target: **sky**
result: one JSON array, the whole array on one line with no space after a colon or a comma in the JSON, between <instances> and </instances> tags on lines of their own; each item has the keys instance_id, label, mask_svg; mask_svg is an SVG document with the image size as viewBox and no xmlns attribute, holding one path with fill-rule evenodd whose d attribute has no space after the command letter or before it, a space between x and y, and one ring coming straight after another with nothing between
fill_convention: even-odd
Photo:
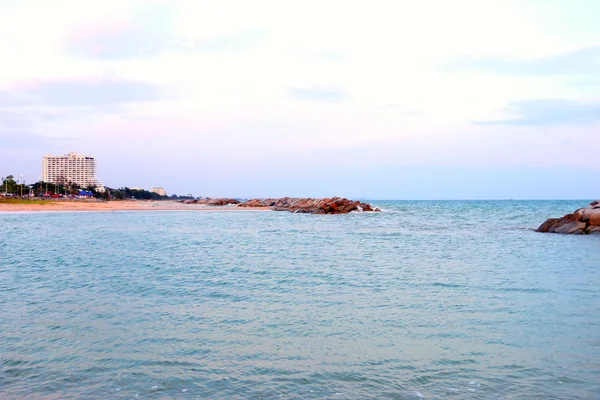
<instances>
[{"instance_id":1,"label":"sky","mask_svg":"<svg viewBox=\"0 0 600 400\"><path fill-rule=\"evenodd\" d=\"M97 157L97 178L108 187L163 187L170 193L217 197L337 196L378 199L600 199L600 2L596 0L521 0L269 1L128 1L0 0L0 176L23 174L27 183L40 177L42 155L74 152Z\"/></svg>"}]
</instances>

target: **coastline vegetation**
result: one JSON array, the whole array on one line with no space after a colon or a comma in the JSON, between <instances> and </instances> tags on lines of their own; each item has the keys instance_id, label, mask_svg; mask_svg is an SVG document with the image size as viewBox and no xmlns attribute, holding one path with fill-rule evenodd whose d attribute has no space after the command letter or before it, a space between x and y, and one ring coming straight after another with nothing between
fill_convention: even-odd
<instances>
[{"instance_id":1,"label":"coastline vegetation","mask_svg":"<svg viewBox=\"0 0 600 400\"><path fill-rule=\"evenodd\" d=\"M81 190L91 192L94 198L105 200L125 200L129 199L150 200L181 200L194 199L194 196L179 196L175 194L168 196L162 196L156 193L143 189L131 189L127 187L123 187L116 189L106 187L104 191L99 191L97 187L93 186L83 187L77 184L68 181L57 183L38 181L27 186L22 178L20 182L15 179L14 175L9 175L0 179L0 197L4 194L17 197L46 197L54 195L67 195L78 196Z\"/></svg>"},{"instance_id":2,"label":"coastline vegetation","mask_svg":"<svg viewBox=\"0 0 600 400\"><path fill-rule=\"evenodd\" d=\"M117 200L131 199L132 198L146 200L159 200L168 199L168 197L159 195L159 194L142 189L131 189L127 187L123 187L115 190L111 190L112 196Z\"/></svg>"},{"instance_id":3,"label":"coastline vegetation","mask_svg":"<svg viewBox=\"0 0 600 400\"><path fill-rule=\"evenodd\" d=\"M125 200L129 199L152 200L192 200L195 198L192 196L179 196L175 194L168 196L162 196L156 193L152 192L142 189L131 189L127 187L123 187L118 189L107 189L108 195L112 200Z\"/></svg>"}]
</instances>

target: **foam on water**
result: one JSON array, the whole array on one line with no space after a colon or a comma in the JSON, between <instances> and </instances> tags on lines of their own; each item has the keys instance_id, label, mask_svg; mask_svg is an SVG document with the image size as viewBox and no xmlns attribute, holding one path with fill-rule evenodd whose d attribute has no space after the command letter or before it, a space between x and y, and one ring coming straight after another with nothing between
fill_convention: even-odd
<instances>
[{"instance_id":1,"label":"foam on water","mask_svg":"<svg viewBox=\"0 0 600 400\"><path fill-rule=\"evenodd\" d=\"M531 230L548 217L564 215L587 202L384 202L373 203L387 212L326 216L283 213L165 212L1 214L0 224L0 398L407 398L497 399L506 398L599 398L600 354L600 237L539 234Z\"/></svg>"}]
</instances>

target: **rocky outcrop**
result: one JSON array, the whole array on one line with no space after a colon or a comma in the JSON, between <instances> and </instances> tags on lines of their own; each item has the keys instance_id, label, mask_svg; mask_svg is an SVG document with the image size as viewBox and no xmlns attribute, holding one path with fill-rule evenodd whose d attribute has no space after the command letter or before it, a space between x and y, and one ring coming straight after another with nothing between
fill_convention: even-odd
<instances>
[{"instance_id":1,"label":"rocky outcrop","mask_svg":"<svg viewBox=\"0 0 600 400\"><path fill-rule=\"evenodd\" d=\"M283 197L285 198L252 199L240 204L239 207L269 207L276 211L287 211L295 213L326 214L345 214L353 211L378 212L382 210L373 207L369 204L338 197L328 198L323 199L317 198L295 198Z\"/></svg>"},{"instance_id":2,"label":"rocky outcrop","mask_svg":"<svg viewBox=\"0 0 600 400\"><path fill-rule=\"evenodd\" d=\"M235 205L240 203L240 201L236 199L226 198L213 198L215 199L207 198L192 200L182 200L178 202L185 204L201 204L213 206L225 206L231 204Z\"/></svg>"},{"instance_id":3,"label":"rocky outcrop","mask_svg":"<svg viewBox=\"0 0 600 400\"><path fill-rule=\"evenodd\" d=\"M559 233L568 234L589 234L600 235L600 200L592 202L587 208L578 209L573 214L568 214L561 218L550 218L538 227L537 232Z\"/></svg>"}]
</instances>

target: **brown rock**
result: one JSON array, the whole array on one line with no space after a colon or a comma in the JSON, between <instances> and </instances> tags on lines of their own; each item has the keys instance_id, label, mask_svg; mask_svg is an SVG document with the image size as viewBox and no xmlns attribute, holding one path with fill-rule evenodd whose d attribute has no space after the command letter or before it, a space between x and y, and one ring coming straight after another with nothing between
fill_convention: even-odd
<instances>
[{"instance_id":1,"label":"brown rock","mask_svg":"<svg viewBox=\"0 0 600 400\"><path fill-rule=\"evenodd\" d=\"M583 213L585 209L583 208L577 210L572 214L571 215L571 220L574 221L580 221L582 217Z\"/></svg>"},{"instance_id":2,"label":"brown rock","mask_svg":"<svg viewBox=\"0 0 600 400\"><path fill-rule=\"evenodd\" d=\"M585 232L585 233L590 234L600 235L600 226L588 226Z\"/></svg>"},{"instance_id":3,"label":"brown rock","mask_svg":"<svg viewBox=\"0 0 600 400\"><path fill-rule=\"evenodd\" d=\"M571 214L568 214L562 218L558 219L558 221L553 224L549 229L548 232L553 233L555 233L556 229L557 229L563 226L572 222L571 219Z\"/></svg>"},{"instance_id":4,"label":"brown rock","mask_svg":"<svg viewBox=\"0 0 600 400\"><path fill-rule=\"evenodd\" d=\"M594 209L596 212L591 215L590 216L589 221L589 225L594 226L600 226L600 209Z\"/></svg>"},{"instance_id":5,"label":"brown rock","mask_svg":"<svg viewBox=\"0 0 600 400\"><path fill-rule=\"evenodd\" d=\"M351 211L357 211L360 206L363 211L379 211L368 204L350 200L345 198L336 197L320 199L316 198L295 198L286 197L277 199L254 199L248 200L238 205L241 207L270 207L274 210L279 211L287 211L295 213L332 214L347 213ZM212 204L217 204L217 200L224 200L222 199L216 199Z\"/></svg>"},{"instance_id":6,"label":"brown rock","mask_svg":"<svg viewBox=\"0 0 600 400\"><path fill-rule=\"evenodd\" d=\"M567 215L563 216L562 220L568 221L570 222L575 220L573 216L573 214L565 214Z\"/></svg>"},{"instance_id":7,"label":"brown rock","mask_svg":"<svg viewBox=\"0 0 600 400\"><path fill-rule=\"evenodd\" d=\"M549 232L549 229L561 219L557 218L550 218L540 225L536 231L537 232Z\"/></svg>"},{"instance_id":8,"label":"brown rock","mask_svg":"<svg viewBox=\"0 0 600 400\"><path fill-rule=\"evenodd\" d=\"M600 234L600 200L591 203L589 207L578 209L573 214L568 214L561 218L551 218L549 219L538 227L537 232L563 233L568 234Z\"/></svg>"},{"instance_id":9,"label":"brown rock","mask_svg":"<svg viewBox=\"0 0 600 400\"><path fill-rule=\"evenodd\" d=\"M582 222L576 221L572 221L567 223L556 228L553 227L553 232L556 233L569 234L573 234L577 232L577 231L581 231L582 234L586 228L586 224Z\"/></svg>"},{"instance_id":10,"label":"brown rock","mask_svg":"<svg viewBox=\"0 0 600 400\"><path fill-rule=\"evenodd\" d=\"M589 224L590 225L596 226L600 226L600 209L597 209L589 207L582 211L582 215L580 220Z\"/></svg>"}]
</instances>

